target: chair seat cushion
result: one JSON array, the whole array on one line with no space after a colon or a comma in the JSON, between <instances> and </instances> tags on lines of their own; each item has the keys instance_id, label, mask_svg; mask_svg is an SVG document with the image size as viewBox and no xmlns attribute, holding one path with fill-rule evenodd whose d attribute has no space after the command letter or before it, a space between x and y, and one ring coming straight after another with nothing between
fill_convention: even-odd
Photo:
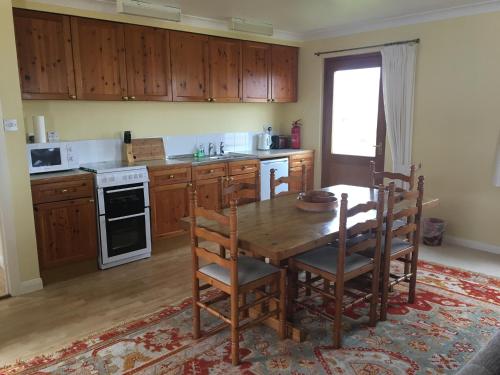
<instances>
[{"instance_id":1,"label":"chair seat cushion","mask_svg":"<svg viewBox=\"0 0 500 375\"><path fill-rule=\"evenodd\" d=\"M407 224L405 220L400 219L396 219L395 221L394 219L392 226L392 230L395 230L401 227L406 225ZM386 230L387 225L385 221L383 224L383 232L387 231Z\"/></svg>"},{"instance_id":2,"label":"chair seat cushion","mask_svg":"<svg viewBox=\"0 0 500 375\"><path fill-rule=\"evenodd\" d=\"M407 241L403 240L399 238L393 238L392 241L391 254L395 254L399 252L412 246L412 244ZM368 250L361 252L362 255L365 256L372 258L374 255L374 249L368 249ZM385 239L383 239L382 244L382 254L384 253L385 249Z\"/></svg>"},{"instance_id":3,"label":"chair seat cushion","mask_svg":"<svg viewBox=\"0 0 500 375\"><path fill-rule=\"evenodd\" d=\"M238 285L244 285L275 273L280 272L280 269L264 262L248 256L238 256ZM227 285L231 285L230 276L230 270L214 263L199 268L200 272Z\"/></svg>"},{"instance_id":4,"label":"chair seat cushion","mask_svg":"<svg viewBox=\"0 0 500 375\"><path fill-rule=\"evenodd\" d=\"M295 257L296 260L322 271L335 275L337 271L338 248L326 246L308 252ZM373 260L364 256L354 254L345 257L345 272L348 273L372 263L373 263Z\"/></svg>"}]
</instances>

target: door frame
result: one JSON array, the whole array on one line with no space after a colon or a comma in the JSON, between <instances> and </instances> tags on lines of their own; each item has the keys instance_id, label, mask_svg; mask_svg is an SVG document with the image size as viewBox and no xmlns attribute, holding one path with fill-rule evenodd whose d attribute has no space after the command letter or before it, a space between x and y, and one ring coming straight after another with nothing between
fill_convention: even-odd
<instances>
[{"instance_id":1,"label":"door frame","mask_svg":"<svg viewBox=\"0 0 500 375\"><path fill-rule=\"evenodd\" d=\"M22 286L18 264L17 243L15 235L16 231L14 220L14 210L12 205L10 179L7 160L6 143L5 131L3 126L3 119L2 104L0 101L0 121L2 121L0 125L0 188L2 192L0 195L0 241L2 241L5 274L6 278L7 295L17 295L22 294Z\"/></svg>"},{"instance_id":2,"label":"door frame","mask_svg":"<svg viewBox=\"0 0 500 375\"><path fill-rule=\"evenodd\" d=\"M332 71L335 72L335 68L346 66L346 69L357 69L369 67L372 63L374 59L380 60L380 67L382 68L382 57L380 52L370 52L359 54L331 57L324 60L323 81L322 123L321 162L321 186L325 188L325 182L327 178L327 166L329 162L328 158L330 155L332 131L331 121L333 117L333 105L326 105L327 101L333 103L333 91L334 85L333 78L333 74L328 74ZM378 170L384 170L385 163L386 139L386 129L385 112L383 96L382 70L381 71L380 85L379 92L379 107L377 123L377 139L382 139L382 151L376 155ZM338 155L335 157L342 161L347 162L351 155ZM384 125L380 129L380 123Z\"/></svg>"}]
</instances>

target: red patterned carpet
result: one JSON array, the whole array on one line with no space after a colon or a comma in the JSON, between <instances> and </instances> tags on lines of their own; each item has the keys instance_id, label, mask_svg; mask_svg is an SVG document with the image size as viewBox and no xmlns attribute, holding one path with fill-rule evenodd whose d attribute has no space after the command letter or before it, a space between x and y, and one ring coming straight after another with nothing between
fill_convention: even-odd
<instances>
[{"instance_id":1,"label":"red patterned carpet","mask_svg":"<svg viewBox=\"0 0 500 375\"><path fill-rule=\"evenodd\" d=\"M500 327L500 279L422 262L420 263L417 304L405 305L406 287L397 288L391 296L389 318L374 328L367 327L366 306L359 306L345 316L344 348L336 351L331 348L331 323L319 317L302 311L298 313L297 324L306 329L307 337L305 342L298 344L290 340L280 341L271 329L260 325L242 334L241 351L242 364L236 368L231 366L229 333L227 329L194 342L191 335L191 306L188 299L177 306L167 307L144 318L116 327L73 344L55 353L0 368L0 374L6 375L26 373L45 374L242 374L358 374L362 375L387 374L453 374L479 350ZM203 314L204 331L218 325L220 321Z\"/></svg>"}]
</instances>

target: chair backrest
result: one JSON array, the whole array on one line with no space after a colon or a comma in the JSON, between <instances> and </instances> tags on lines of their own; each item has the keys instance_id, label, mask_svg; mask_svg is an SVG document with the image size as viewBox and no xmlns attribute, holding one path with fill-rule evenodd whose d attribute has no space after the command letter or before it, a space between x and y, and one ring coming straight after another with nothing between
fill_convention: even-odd
<instances>
[{"instance_id":1,"label":"chair backrest","mask_svg":"<svg viewBox=\"0 0 500 375\"><path fill-rule=\"evenodd\" d=\"M228 178L222 177L223 181L222 179L220 194L220 201L224 204L227 200L228 197L230 202L230 200L236 200L238 204L244 204L254 202L260 200L260 188L257 184L253 183L241 182L234 181L234 177L230 177Z\"/></svg>"},{"instance_id":2,"label":"chair backrest","mask_svg":"<svg viewBox=\"0 0 500 375\"><path fill-rule=\"evenodd\" d=\"M390 251L385 254L390 254L393 238L404 236L410 240L414 246L418 248L422 215L424 186L424 176L418 177L418 186L416 191L410 191L396 192L396 190L394 182L390 183L388 187L389 194L388 194L386 218L385 251ZM403 225L392 227L395 220L406 223Z\"/></svg>"},{"instance_id":3,"label":"chair backrest","mask_svg":"<svg viewBox=\"0 0 500 375\"><path fill-rule=\"evenodd\" d=\"M375 249L374 260L379 265L381 254L383 223L384 219L385 190L382 185L378 190L377 201L370 201L360 204L348 209L348 195L344 193L341 199L339 219L339 248L337 264L337 278L339 281L344 272L345 257L360 252L373 248ZM366 214L370 216L366 221L361 221L348 228L348 223L349 219L361 214ZM376 211L376 216L370 213L371 211Z\"/></svg>"},{"instance_id":4,"label":"chair backrest","mask_svg":"<svg viewBox=\"0 0 500 375\"><path fill-rule=\"evenodd\" d=\"M237 204L236 200L230 200L229 216L215 210L211 210L197 206L197 193L193 189L190 193L190 214L191 228L190 233L193 262L193 266L197 271L199 268L199 258L202 258L209 263L215 263L224 268L230 269L231 277L231 287L237 286L238 278L237 270L238 248L237 215ZM218 245L228 250L230 255L229 259L221 255L199 246L199 238ZM213 230L197 223L199 218L216 223L225 230L217 231ZM223 234L228 233L229 235Z\"/></svg>"},{"instance_id":5,"label":"chair backrest","mask_svg":"<svg viewBox=\"0 0 500 375\"><path fill-rule=\"evenodd\" d=\"M298 193L290 189L290 185L293 184L300 187L300 192L306 192L307 177L306 166L302 164L301 172L301 176L287 176L276 179L275 174L276 170L271 168L270 173L270 195L271 199L284 195L288 195ZM276 194L276 187L282 184L288 184L288 191L284 191Z\"/></svg>"},{"instance_id":6,"label":"chair backrest","mask_svg":"<svg viewBox=\"0 0 500 375\"><path fill-rule=\"evenodd\" d=\"M410 174L406 175L401 173L396 173L384 171L376 171L375 166L375 162L371 160L370 165L370 183L372 187L378 187L379 184L384 184L384 178L393 181L401 181L401 185L408 183L408 189L404 189L398 186L395 187L395 191L399 192L407 190L409 191L413 191L415 186L415 179L416 167L413 163L410 168Z\"/></svg>"}]
</instances>

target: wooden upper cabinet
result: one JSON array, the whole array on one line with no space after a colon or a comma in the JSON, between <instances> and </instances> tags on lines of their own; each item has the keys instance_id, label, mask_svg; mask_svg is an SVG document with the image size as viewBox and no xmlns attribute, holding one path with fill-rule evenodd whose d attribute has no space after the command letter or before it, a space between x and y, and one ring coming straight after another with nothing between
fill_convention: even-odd
<instances>
[{"instance_id":1,"label":"wooden upper cabinet","mask_svg":"<svg viewBox=\"0 0 500 375\"><path fill-rule=\"evenodd\" d=\"M271 100L274 102L293 102L297 101L297 83L298 61L298 49L294 47L276 45L272 45L271 50L271 58L272 62L271 75Z\"/></svg>"},{"instance_id":2,"label":"wooden upper cabinet","mask_svg":"<svg viewBox=\"0 0 500 375\"><path fill-rule=\"evenodd\" d=\"M170 62L169 31L162 29L132 25L124 25L125 39L125 50L127 70L127 95L130 100L155 100L172 101L172 96Z\"/></svg>"},{"instance_id":3,"label":"wooden upper cabinet","mask_svg":"<svg viewBox=\"0 0 500 375\"><path fill-rule=\"evenodd\" d=\"M126 100L127 83L126 76L126 67L124 49L124 38L123 25L118 23L78 17L71 17L71 29L73 41L73 54L75 69L75 79L78 99L97 100Z\"/></svg>"},{"instance_id":4,"label":"wooden upper cabinet","mask_svg":"<svg viewBox=\"0 0 500 375\"><path fill-rule=\"evenodd\" d=\"M184 32L171 31L170 36L171 56L173 101L207 101L209 97L208 83L209 78L208 50L209 36Z\"/></svg>"},{"instance_id":5,"label":"wooden upper cabinet","mask_svg":"<svg viewBox=\"0 0 500 375\"><path fill-rule=\"evenodd\" d=\"M18 62L22 95L23 99L75 99L75 86L71 48L70 16L19 9L13 9Z\"/></svg>"},{"instance_id":6,"label":"wooden upper cabinet","mask_svg":"<svg viewBox=\"0 0 500 375\"><path fill-rule=\"evenodd\" d=\"M238 102L242 100L241 91L241 41L232 39L215 37L210 37L209 42L209 65L210 69L209 92L210 101L227 102Z\"/></svg>"},{"instance_id":7,"label":"wooden upper cabinet","mask_svg":"<svg viewBox=\"0 0 500 375\"><path fill-rule=\"evenodd\" d=\"M243 101L250 102L263 102L270 101L271 97L270 86L271 50L271 46L268 44L252 42L242 42L242 65Z\"/></svg>"}]
</instances>

